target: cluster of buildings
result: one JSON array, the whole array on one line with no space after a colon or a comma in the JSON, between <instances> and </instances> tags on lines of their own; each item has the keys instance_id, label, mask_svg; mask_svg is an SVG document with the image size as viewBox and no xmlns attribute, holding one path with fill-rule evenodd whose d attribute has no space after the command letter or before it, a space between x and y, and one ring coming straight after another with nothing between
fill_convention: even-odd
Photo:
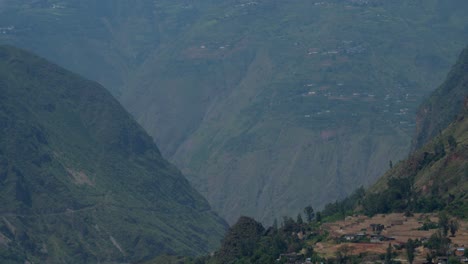
<instances>
[{"instance_id":1,"label":"cluster of buildings","mask_svg":"<svg viewBox=\"0 0 468 264\"><path fill-rule=\"evenodd\" d=\"M8 26L6 27L0 27L0 34L7 34L12 32L15 28L14 26Z\"/></svg>"}]
</instances>

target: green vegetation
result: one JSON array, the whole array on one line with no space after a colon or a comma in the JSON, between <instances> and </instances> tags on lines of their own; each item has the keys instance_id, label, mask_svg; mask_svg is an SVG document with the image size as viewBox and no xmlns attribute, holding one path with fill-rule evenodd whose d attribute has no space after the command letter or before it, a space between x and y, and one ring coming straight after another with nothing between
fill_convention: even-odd
<instances>
[{"instance_id":1,"label":"green vegetation","mask_svg":"<svg viewBox=\"0 0 468 264\"><path fill-rule=\"evenodd\" d=\"M467 68L468 63L467 48L461 54L459 59L448 75L448 79L434 94L452 95L445 97L438 97L438 104L450 105L454 109L460 109L455 118L447 116L449 120L455 120L426 144L414 152L405 160L395 165L372 187L367 192L361 188L352 195L341 201L327 205L323 211L328 215L332 215L336 219L340 219L359 211L371 216L380 213L402 212L410 214L416 212L428 213L444 210L453 215L464 219L468 219L468 197L466 193L468 186L467 164L468 154L466 147L468 143L468 126L466 96L468 95ZM456 221L451 223L447 222L441 223L425 223L422 229L431 229L442 225L445 236L449 230L449 224L454 230L458 229ZM465 100L450 101L453 95L465 95ZM421 120L422 123L430 123L434 121ZM437 97L431 96L429 100L433 101ZM419 132L415 138L421 138ZM458 76L455 82L453 76ZM432 115L425 118L431 119ZM436 122L447 122L440 120ZM433 118L438 119L439 115Z\"/></svg>"},{"instance_id":2,"label":"green vegetation","mask_svg":"<svg viewBox=\"0 0 468 264\"><path fill-rule=\"evenodd\" d=\"M467 95L468 75L466 73L468 70L468 49L465 49L460 55L457 63L453 66L444 83L431 94L430 98L421 105L418 113L417 134L414 144L414 148L420 148L431 139L435 137L451 123L456 119L459 113L463 111L464 101ZM448 135L447 142L451 150L454 150L458 145L456 138L452 135Z\"/></svg>"},{"instance_id":3,"label":"green vegetation","mask_svg":"<svg viewBox=\"0 0 468 264\"><path fill-rule=\"evenodd\" d=\"M274 263L279 259L278 263L286 263L294 259L299 261L308 258L318 261L322 259L313 250L309 243L321 241L326 238L326 234L320 232L316 222L310 223L299 223L288 217L284 218L280 228L269 227L266 231L261 224L250 218L246 217L241 217L229 230L223 241L220 249L211 257L189 258L172 257L171 259L181 261L178 263L193 264L240 264L255 263L259 264L268 263ZM146 262L146 264L155 264L172 263L164 258L159 258ZM303 253L296 254L299 250Z\"/></svg>"},{"instance_id":4,"label":"green vegetation","mask_svg":"<svg viewBox=\"0 0 468 264\"><path fill-rule=\"evenodd\" d=\"M441 97L431 96L429 102L437 101L437 105L450 105L451 109L459 109L457 113L445 116L448 120L441 120L439 115L429 116L419 122L426 124L433 123L444 124L453 120L445 129L441 131L425 145L410 155L407 160L401 162L388 172L371 190L362 201L364 211L368 214L411 211L416 212L430 212L444 210L453 215L466 219L468 218L468 198L466 194L468 187L467 163L468 153L466 147L468 143L468 136L466 132L468 127L467 114L468 77L468 48L462 52L458 61L452 69L444 83L435 93ZM444 233L448 233L448 223L444 223ZM416 139L424 138L426 132L422 132L424 136L418 133ZM452 97L465 98L465 101L458 99L452 102Z\"/></svg>"},{"instance_id":5,"label":"green vegetation","mask_svg":"<svg viewBox=\"0 0 468 264\"><path fill-rule=\"evenodd\" d=\"M266 230L253 219L242 217L229 231L223 242L222 248L212 256L195 259L177 258L181 263L214 264L223 263L247 264L258 263L278 263L294 263L307 259L313 263L362 263L370 260L365 253L353 254L354 249L351 243L364 243L369 247L370 238L365 234L346 234L346 236L329 238L323 224L344 219L348 216L364 213L369 215L393 213L397 212L406 217L412 217L417 212L431 213L439 212L438 222L432 222L428 215L416 221L424 221L418 230L432 230L436 231L427 239L408 239L405 244L389 243L385 253L378 256L372 256L372 261L379 263L402 263L396 258L404 253L409 263L414 263L417 253L416 248L423 246L430 252L427 256L428 263L433 263L438 257L448 256L449 263L460 263L459 257L453 256L453 245L449 236L454 237L460 227L459 221L467 220L467 176L466 169L468 137L468 94L466 78L462 77L451 86L444 85L436 92L464 94L466 100L453 107L461 109L454 120L435 137L431 139L421 148L410 154L407 159L391 166L390 170L373 186L367 190L362 187L346 198L326 205L322 211L315 212L312 206L308 205L303 210L307 223L304 222L300 213L296 220L285 216L279 229L276 223ZM334 256L319 256L313 247L319 247L318 242L332 242L340 245L335 248ZM464 67L454 67L448 76L467 76L468 72ZM379 236L386 227L382 224L371 224L373 236ZM335 224L340 226L340 234L344 225L352 226L359 223L359 217L354 221L343 221ZM468 57L464 56L468 48L461 55L457 65L462 65L468 61ZM444 98L439 98L439 103L450 104ZM388 237L384 241L394 240L396 238ZM152 261L148 264L162 263ZM366 232L367 228L360 231Z\"/></svg>"},{"instance_id":6,"label":"green vegetation","mask_svg":"<svg viewBox=\"0 0 468 264\"><path fill-rule=\"evenodd\" d=\"M405 246L407 254L408 262L411 264L413 263L415 257L414 252L415 254L415 244L413 240L409 238Z\"/></svg>"},{"instance_id":7,"label":"green vegetation","mask_svg":"<svg viewBox=\"0 0 468 264\"><path fill-rule=\"evenodd\" d=\"M250 1L228 0L221 1L153 0L132 1L96 0L25 0L21 1L3 1L0 10L0 28L8 28L0 36L0 42L13 44L30 49L109 88L152 136L161 148L163 154L177 165L220 214L233 223L241 214L250 215L269 225L283 215L294 216L307 205L321 209L326 203L344 198L361 185L371 185L389 164L389 160L399 161L408 150L414 127L413 115L419 103L443 78L453 60L466 41L468 1L464 0L389 1L383 0L361 1L340 0L318 1L303 0L289 1L267 0Z\"/></svg>"},{"instance_id":8,"label":"green vegetation","mask_svg":"<svg viewBox=\"0 0 468 264\"><path fill-rule=\"evenodd\" d=\"M225 222L212 211L206 201L190 185L180 172L163 158L153 141L109 93L101 86L24 51L8 46L0 46L0 263L85 263L132 262L163 254L197 255L206 253L217 247L226 227Z\"/></svg>"}]
</instances>

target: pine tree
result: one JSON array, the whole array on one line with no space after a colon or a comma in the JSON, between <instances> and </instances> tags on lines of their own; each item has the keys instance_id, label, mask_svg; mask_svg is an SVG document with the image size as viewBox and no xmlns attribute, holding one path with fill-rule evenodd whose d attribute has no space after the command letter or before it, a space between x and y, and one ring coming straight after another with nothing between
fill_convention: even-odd
<instances>
[{"instance_id":1,"label":"pine tree","mask_svg":"<svg viewBox=\"0 0 468 264\"><path fill-rule=\"evenodd\" d=\"M447 236L449 228L449 220L446 214L447 213L442 212L439 216L439 221L438 223L440 228L442 229L444 237L445 236Z\"/></svg>"},{"instance_id":2,"label":"pine tree","mask_svg":"<svg viewBox=\"0 0 468 264\"><path fill-rule=\"evenodd\" d=\"M457 220L451 220L449 226L450 232L453 238L454 235L455 237L455 233L458 231L459 227L459 224Z\"/></svg>"},{"instance_id":3,"label":"pine tree","mask_svg":"<svg viewBox=\"0 0 468 264\"><path fill-rule=\"evenodd\" d=\"M308 222L310 223L314 218L315 216L314 209L310 205L304 208L304 213Z\"/></svg>"},{"instance_id":4,"label":"pine tree","mask_svg":"<svg viewBox=\"0 0 468 264\"><path fill-rule=\"evenodd\" d=\"M303 223L302 215L300 213L297 215L297 219L296 222L298 225L302 225Z\"/></svg>"},{"instance_id":5,"label":"pine tree","mask_svg":"<svg viewBox=\"0 0 468 264\"><path fill-rule=\"evenodd\" d=\"M414 256L415 250L415 244L414 242L411 238L407 240L406 247L406 251L408 260L410 264L412 264L414 260L415 254Z\"/></svg>"},{"instance_id":6,"label":"pine tree","mask_svg":"<svg viewBox=\"0 0 468 264\"><path fill-rule=\"evenodd\" d=\"M321 212L317 212L316 216L316 220L317 222L321 222L322 221L322 217Z\"/></svg>"},{"instance_id":7,"label":"pine tree","mask_svg":"<svg viewBox=\"0 0 468 264\"><path fill-rule=\"evenodd\" d=\"M392 259L393 257L392 246L390 242L389 244L386 251L385 260L385 264L391 264L393 262Z\"/></svg>"}]
</instances>

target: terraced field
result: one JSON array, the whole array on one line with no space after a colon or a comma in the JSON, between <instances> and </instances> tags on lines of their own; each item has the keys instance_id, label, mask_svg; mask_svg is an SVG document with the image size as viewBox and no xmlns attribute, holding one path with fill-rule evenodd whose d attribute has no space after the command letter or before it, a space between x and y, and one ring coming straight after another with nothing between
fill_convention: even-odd
<instances>
[{"instance_id":1,"label":"terraced field","mask_svg":"<svg viewBox=\"0 0 468 264\"><path fill-rule=\"evenodd\" d=\"M351 255L357 255L365 252L376 255L381 254L385 254L389 243L393 245L403 245L409 239L427 240L438 229L418 230L427 220L438 223L438 218L436 214L414 214L414 216L406 217L402 214L393 213L386 215L381 214L370 217L363 216L347 217L346 220L340 221L323 225L323 230L329 232L331 239L339 239L346 235L366 234L373 235L371 224L381 224L385 226L384 230L380 234L393 240L370 243L338 243L326 242L317 244L315 250L324 255L332 257L336 256L336 252L345 245L351 249ZM468 246L468 222L464 221L459 221L460 225L459 229L454 237L450 237L452 244L460 246L464 245ZM425 248L419 247L416 252L417 256L414 263L416 264L423 263L426 259L426 253L430 253ZM405 264L406 258L404 250L398 250L399 257Z\"/></svg>"}]
</instances>

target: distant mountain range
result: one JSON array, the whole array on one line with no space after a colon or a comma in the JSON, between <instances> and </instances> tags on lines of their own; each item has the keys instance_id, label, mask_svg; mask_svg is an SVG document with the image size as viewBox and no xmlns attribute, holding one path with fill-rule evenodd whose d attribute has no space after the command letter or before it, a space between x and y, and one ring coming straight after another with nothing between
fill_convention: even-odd
<instances>
[{"instance_id":1,"label":"distant mountain range","mask_svg":"<svg viewBox=\"0 0 468 264\"><path fill-rule=\"evenodd\" d=\"M311 222L300 214L295 218L286 217L279 223L265 229L259 222L247 217L242 217L230 228L218 250L209 256L195 258L171 256L161 256L144 263L149 264L177 263L192 264L251 263L380 263L388 262L392 263L391 259L399 260L409 259L408 251L412 245L418 248L412 255L414 263L424 263L428 259L435 261L448 255L451 263L461 263L464 258L468 213L468 46L460 55L458 61L452 68L445 81L420 107L420 113L427 113L418 120L418 128L430 123L427 130L418 130L415 137L415 142L424 138L423 146L415 150L404 160L395 165L368 190L360 188L344 200L328 204L325 209L314 214ZM429 128L440 128L439 133L433 133ZM435 105L439 108L430 108L434 114L424 110ZM447 227L441 226L444 215ZM440 108L443 113L435 113Z\"/></svg>"},{"instance_id":2,"label":"distant mountain range","mask_svg":"<svg viewBox=\"0 0 468 264\"><path fill-rule=\"evenodd\" d=\"M176 167L164 160L154 142L113 97L103 87L25 51L9 46L0 46L0 263L122 263L133 262L162 254L198 255L209 252L216 248L227 227L226 223L212 211L205 199L194 190Z\"/></svg>"},{"instance_id":3,"label":"distant mountain range","mask_svg":"<svg viewBox=\"0 0 468 264\"><path fill-rule=\"evenodd\" d=\"M28 49L106 86L156 141L163 154L176 164L219 213L232 223L241 215L250 215L267 224L282 216L295 214L308 204L318 209L328 202L342 198L361 185L370 185L388 168L390 159L395 163L406 156L415 126L414 115L420 102L440 83L459 52L468 41L468 0L389 1L383 0L274 1L214 0L190 1L186 0L94 1L21 0L0 2L0 43L10 43ZM424 137L414 145L421 146Z\"/></svg>"}]
</instances>

